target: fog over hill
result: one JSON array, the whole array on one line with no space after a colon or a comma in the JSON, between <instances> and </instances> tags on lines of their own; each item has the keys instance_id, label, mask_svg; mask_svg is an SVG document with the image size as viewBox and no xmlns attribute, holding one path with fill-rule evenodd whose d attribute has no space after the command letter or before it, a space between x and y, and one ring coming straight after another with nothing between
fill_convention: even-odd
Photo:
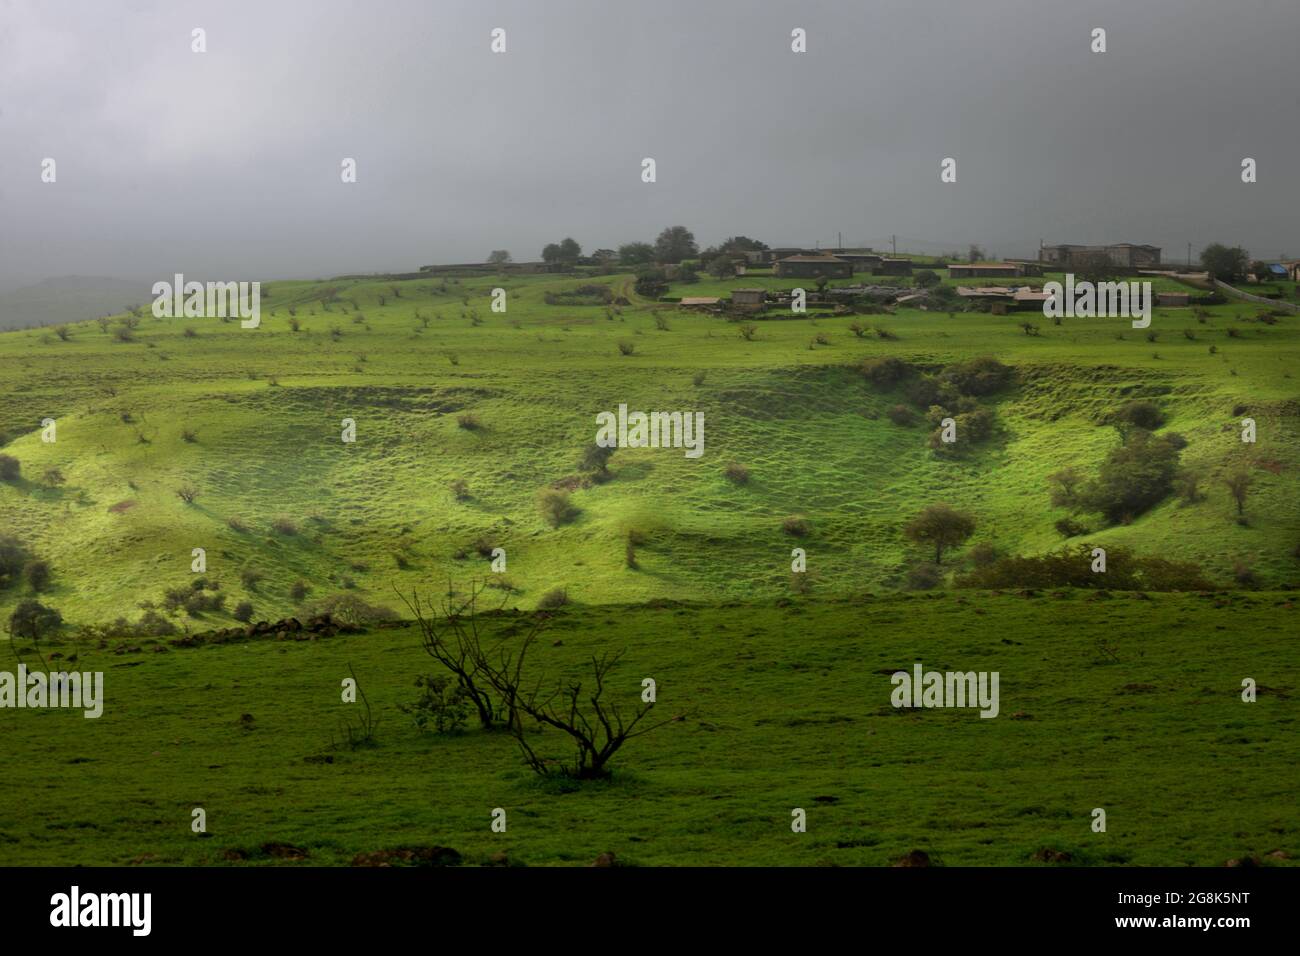
<instances>
[{"instance_id":1,"label":"fog over hill","mask_svg":"<svg viewBox=\"0 0 1300 956\"><path fill-rule=\"evenodd\" d=\"M149 303L152 281L72 275L52 278L30 285L25 285L0 291L0 330L23 328L79 321L122 311L128 305Z\"/></svg>"}]
</instances>

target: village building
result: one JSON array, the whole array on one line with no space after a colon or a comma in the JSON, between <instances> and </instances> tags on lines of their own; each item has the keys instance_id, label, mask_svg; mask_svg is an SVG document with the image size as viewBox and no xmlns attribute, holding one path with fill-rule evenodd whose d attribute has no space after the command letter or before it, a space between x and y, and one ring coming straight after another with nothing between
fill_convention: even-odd
<instances>
[{"instance_id":1,"label":"village building","mask_svg":"<svg viewBox=\"0 0 1300 956\"><path fill-rule=\"evenodd\" d=\"M1068 244L1045 245L1040 248L1040 260L1049 263L1064 267L1071 267L1096 254L1105 254L1115 266L1130 268L1139 268L1159 265L1161 260L1161 249L1154 246L1119 243L1096 246Z\"/></svg>"},{"instance_id":2,"label":"village building","mask_svg":"<svg viewBox=\"0 0 1300 956\"><path fill-rule=\"evenodd\" d=\"M777 261L774 266L774 274L779 277L806 278L851 278L853 269L851 264L833 256L819 255L795 255Z\"/></svg>"},{"instance_id":3,"label":"village building","mask_svg":"<svg viewBox=\"0 0 1300 956\"><path fill-rule=\"evenodd\" d=\"M1038 277L1043 275L1043 267L1041 263L1036 260L1030 260L1014 258L1004 260L1008 263L1018 265L1021 269L1021 275L1028 277Z\"/></svg>"},{"instance_id":4,"label":"village building","mask_svg":"<svg viewBox=\"0 0 1300 956\"><path fill-rule=\"evenodd\" d=\"M990 287L973 287L957 286L957 296L964 298L987 298L1014 301L1014 296L1017 290L1009 287L996 286Z\"/></svg>"},{"instance_id":5,"label":"village building","mask_svg":"<svg viewBox=\"0 0 1300 956\"><path fill-rule=\"evenodd\" d=\"M958 263L948 264L949 278L991 277L996 278L1014 278L1024 275L1024 267L1016 263L1002 262L981 262L965 264Z\"/></svg>"},{"instance_id":6,"label":"village building","mask_svg":"<svg viewBox=\"0 0 1300 956\"><path fill-rule=\"evenodd\" d=\"M832 254L836 257L851 264L855 272L871 272L878 268L883 257L870 251L845 251L835 250Z\"/></svg>"},{"instance_id":7,"label":"village building","mask_svg":"<svg viewBox=\"0 0 1300 956\"><path fill-rule=\"evenodd\" d=\"M1013 292L1012 299L1018 309L1042 309L1044 303L1051 299L1051 294L1029 288L1023 288Z\"/></svg>"},{"instance_id":8,"label":"village building","mask_svg":"<svg viewBox=\"0 0 1300 956\"><path fill-rule=\"evenodd\" d=\"M720 297L684 297L679 300L679 305L683 307L707 307L717 305L720 301Z\"/></svg>"},{"instance_id":9,"label":"village building","mask_svg":"<svg viewBox=\"0 0 1300 956\"><path fill-rule=\"evenodd\" d=\"M759 264L771 264L777 261L794 256L812 255L814 256L823 254L818 250L795 247L778 247L764 250L759 253Z\"/></svg>"},{"instance_id":10,"label":"village building","mask_svg":"<svg viewBox=\"0 0 1300 956\"><path fill-rule=\"evenodd\" d=\"M908 259L896 258L882 258L880 264L873 270L875 275L911 275L913 262Z\"/></svg>"},{"instance_id":11,"label":"village building","mask_svg":"<svg viewBox=\"0 0 1300 956\"><path fill-rule=\"evenodd\" d=\"M760 310L765 306L766 290L762 289L733 289L731 295L731 304L739 308Z\"/></svg>"}]
</instances>

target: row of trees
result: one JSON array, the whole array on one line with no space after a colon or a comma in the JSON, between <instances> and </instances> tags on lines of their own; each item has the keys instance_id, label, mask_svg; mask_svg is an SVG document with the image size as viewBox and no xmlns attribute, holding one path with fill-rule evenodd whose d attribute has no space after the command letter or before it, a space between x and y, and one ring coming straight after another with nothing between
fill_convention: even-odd
<instances>
[{"instance_id":1,"label":"row of trees","mask_svg":"<svg viewBox=\"0 0 1300 956\"><path fill-rule=\"evenodd\" d=\"M1247 250L1238 246L1231 247L1216 243L1206 247L1200 258L1202 268L1215 278L1225 282L1241 281L1250 275L1262 282L1272 276L1269 263L1259 259L1252 260Z\"/></svg>"},{"instance_id":2,"label":"row of trees","mask_svg":"<svg viewBox=\"0 0 1300 956\"><path fill-rule=\"evenodd\" d=\"M721 243L701 251L692 231L681 225L673 225L664 229L653 242L634 241L621 245L616 249L601 248L584 257L581 245L571 237L547 244L541 252L542 260L549 264L566 266L581 265L619 265L642 266L654 264L678 264L686 260L699 259L706 267L715 260L734 261L742 258L746 252L766 250L767 245L757 240L742 236L729 237ZM494 250L487 259L490 264L502 264L512 261L510 253L506 250Z\"/></svg>"}]
</instances>

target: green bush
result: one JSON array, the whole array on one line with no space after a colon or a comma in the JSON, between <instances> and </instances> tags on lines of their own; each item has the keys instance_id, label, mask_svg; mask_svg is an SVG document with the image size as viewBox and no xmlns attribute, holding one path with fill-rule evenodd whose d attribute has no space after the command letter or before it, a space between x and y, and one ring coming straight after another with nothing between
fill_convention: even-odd
<instances>
[{"instance_id":1,"label":"green bush","mask_svg":"<svg viewBox=\"0 0 1300 956\"><path fill-rule=\"evenodd\" d=\"M539 600L537 605L538 609L547 610L557 609L568 604L569 600L566 589L562 588L555 588L543 595Z\"/></svg>"},{"instance_id":2,"label":"green bush","mask_svg":"<svg viewBox=\"0 0 1300 956\"><path fill-rule=\"evenodd\" d=\"M568 492L553 488L545 488L538 494L538 506L544 521L554 529L575 520L581 510L571 503Z\"/></svg>"},{"instance_id":3,"label":"green bush","mask_svg":"<svg viewBox=\"0 0 1300 956\"><path fill-rule=\"evenodd\" d=\"M794 537L806 537L812 532L811 523L805 518L801 516L791 516L784 519L782 523L782 528L785 533Z\"/></svg>"},{"instance_id":4,"label":"green bush","mask_svg":"<svg viewBox=\"0 0 1300 956\"><path fill-rule=\"evenodd\" d=\"M63 621L60 612L32 599L25 599L16 606L9 619L9 632L13 638L37 641L48 637L62 626Z\"/></svg>"},{"instance_id":5,"label":"green bush","mask_svg":"<svg viewBox=\"0 0 1300 956\"><path fill-rule=\"evenodd\" d=\"M1057 588L1064 587L1119 590L1181 591L1215 590L1215 586L1195 564L1154 557L1139 557L1129 550L1118 546L1107 548L1106 572L1092 572L1092 544L1082 544L1040 557L1009 556L959 577L955 581L958 587L982 589L1023 588Z\"/></svg>"},{"instance_id":6,"label":"green bush","mask_svg":"<svg viewBox=\"0 0 1300 956\"><path fill-rule=\"evenodd\" d=\"M1156 403L1148 400L1135 400L1129 402L1113 413L1110 419L1116 423L1123 423L1150 431L1156 430L1164 424L1165 418L1163 411Z\"/></svg>"},{"instance_id":7,"label":"green bush","mask_svg":"<svg viewBox=\"0 0 1300 956\"><path fill-rule=\"evenodd\" d=\"M1154 436L1143 430L1137 430L1127 441L1109 452L1096 479L1087 483L1080 495L1081 505L1087 510L1101 513L1112 523L1128 522L1160 502L1170 493L1179 471L1180 450L1182 441L1180 436Z\"/></svg>"},{"instance_id":8,"label":"green bush","mask_svg":"<svg viewBox=\"0 0 1300 956\"><path fill-rule=\"evenodd\" d=\"M944 369L940 376L941 381L950 385L963 395L979 397L989 395L1001 390L1011 382L1014 372L1012 368L1003 364L994 358L985 356L954 364Z\"/></svg>"},{"instance_id":9,"label":"green bush","mask_svg":"<svg viewBox=\"0 0 1300 956\"><path fill-rule=\"evenodd\" d=\"M466 689L445 676L420 675L416 678L415 684L420 690L420 695L413 703L398 705L399 710L410 715L419 731L424 731L431 726L437 734L451 734L463 730L469 716L471 704Z\"/></svg>"},{"instance_id":10,"label":"green bush","mask_svg":"<svg viewBox=\"0 0 1300 956\"><path fill-rule=\"evenodd\" d=\"M874 386L883 390L892 389L913 374L914 370L906 361L895 357L880 357L864 361L859 368L860 373Z\"/></svg>"},{"instance_id":11,"label":"green bush","mask_svg":"<svg viewBox=\"0 0 1300 956\"><path fill-rule=\"evenodd\" d=\"M0 589L7 588L18 581L29 558L29 554L26 545L18 539L9 535L0 535Z\"/></svg>"},{"instance_id":12,"label":"green bush","mask_svg":"<svg viewBox=\"0 0 1300 956\"><path fill-rule=\"evenodd\" d=\"M41 592L48 589L52 575L52 570L48 562L38 559L33 559L28 562L24 568L24 576L29 587L35 592Z\"/></svg>"}]
</instances>

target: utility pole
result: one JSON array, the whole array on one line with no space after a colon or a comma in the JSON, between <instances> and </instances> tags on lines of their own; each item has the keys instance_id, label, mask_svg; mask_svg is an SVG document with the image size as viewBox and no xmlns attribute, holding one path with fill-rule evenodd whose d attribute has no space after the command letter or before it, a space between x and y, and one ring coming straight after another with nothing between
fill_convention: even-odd
<instances>
[{"instance_id":1,"label":"utility pole","mask_svg":"<svg viewBox=\"0 0 1300 956\"><path fill-rule=\"evenodd\" d=\"M843 251L842 232L837 232L837 240L838 244L837 248L841 251Z\"/></svg>"},{"instance_id":2,"label":"utility pole","mask_svg":"<svg viewBox=\"0 0 1300 956\"><path fill-rule=\"evenodd\" d=\"M896 235L891 234L891 240L892 256L895 257L897 256L896 243Z\"/></svg>"},{"instance_id":3,"label":"utility pole","mask_svg":"<svg viewBox=\"0 0 1300 956\"><path fill-rule=\"evenodd\" d=\"M1191 245L1190 241L1187 245L1187 266L1190 271L1191 253Z\"/></svg>"}]
</instances>

